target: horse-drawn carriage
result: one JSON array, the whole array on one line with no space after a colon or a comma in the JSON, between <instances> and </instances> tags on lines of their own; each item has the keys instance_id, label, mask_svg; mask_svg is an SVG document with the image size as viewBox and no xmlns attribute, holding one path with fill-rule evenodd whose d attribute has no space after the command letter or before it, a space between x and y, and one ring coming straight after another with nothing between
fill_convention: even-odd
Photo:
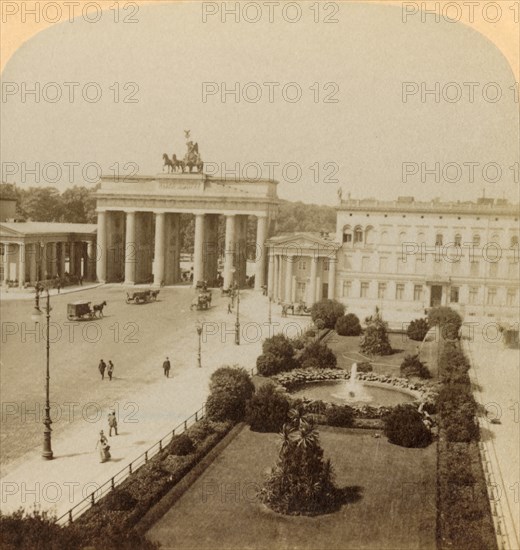
<instances>
[{"instance_id":1,"label":"horse-drawn carriage","mask_svg":"<svg viewBox=\"0 0 520 550\"><path fill-rule=\"evenodd\" d=\"M149 289L147 290L128 292L126 294L126 303L130 304L131 303L139 304L146 303L157 300L157 297L160 291L158 290L153 290Z\"/></svg>"},{"instance_id":2,"label":"horse-drawn carriage","mask_svg":"<svg viewBox=\"0 0 520 550\"><path fill-rule=\"evenodd\" d=\"M103 309L107 304L105 300L102 303L91 306L91 302L85 301L75 301L67 305L67 316L68 320L84 320L103 317Z\"/></svg>"},{"instance_id":3,"label":"horse-drawn carriage","mask_svg":"<svg viewBox=\"0 0 520 550\"><path fill-rule=\"evenodd\" d=\"M212 294L210 290L209 290L199 292L197 297L193 300L190 306L190 309L193 310L194 308L198 310L206 310L210 308L212 299Z\"/></svg>"},{"instance_id":4,"label":"horse-drawn carriage","mask_svg":"<svg viewBox=\"0 0 520 550\"><path fill-rule=\"evenodd\" d=\"M305 303L301 302L297 304L291 303L282 303L282 316L286 316L289 312L294 315L311 315L311 308L307 307Z\"/></svg>"}]
</instances>

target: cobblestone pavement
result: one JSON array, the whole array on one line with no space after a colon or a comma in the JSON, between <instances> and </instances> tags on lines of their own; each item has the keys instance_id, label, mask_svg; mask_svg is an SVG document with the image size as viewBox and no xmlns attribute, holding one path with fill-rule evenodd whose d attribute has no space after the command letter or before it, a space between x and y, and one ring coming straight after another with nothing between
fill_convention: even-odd
<instances>
[{"instance_id":1,"label":"cobblestone pavement","mask_svg":"<svg viewBox=\"0 0 520 550\"><path fill-rule=\"evenodd\" d=\"M311 322L309 317L280 318L280 307L273 304L271 328L268 323L268 298L251 290L241 292L240 316L241 345L234 344L235 314L227 314L228 299L214 291L213 307L208 311L191 311L189 307L195 293L188 287L161 288L159 301L141 305L125 304L124 288L119 285L106 285L69 296L53 296L51 324L51 389L54 461L46 461L40 457L44 395L44 341L37 342L30 316L32 305L29 301L8 301L1 304L3 337L2 366L0 380L2 387L2 511L9 512L21 506L30 508L35 504L60 515L127 465L201 406L207 396L209 376L222 364L237 364L251 369L254 365L264 338L282 329L292 335ZM95 303L107 300L106 316L98 321L66 322L66 304L73 299L87 299ZM99 429L108 430L106 416L111 406L116 409L119 419L119 436L111 438L112 461L101 464L95 447ZM114 380L102 380L97 368L100 358L115 361ZM205 323L201 339L202 369L197 368L198 336L196 330L197 319ZM170 357L172 368L169 380L163 376L162 363L166 356Z\"/></svg>"},{"instance_id":2,"label":"cobblestone pavement","mask_svg":"<svg viewBox=\"0 0 520 550\"><path fill-rule=\"evenodd\" d=\"M500 521L500 531L505 533L503 540L507 549L516 550L520 547L520 506L519 502L520 480L520 421L519 417L520 375L518 350L505 349L501 341L493 343L489 340L495 338L489 335L487 342L482 336L482 331L475 331L473 338L462 341L465 351L469 357L473 368L470 372L477 387L475 394L477 401L485 407L488 416L481 421L482 445L484 452L484 470L489 472L489 481L493 484L492 497L492 508L497 514ZM497 424L490 423L491 419L497 419L501 422Z\"/></svg>"}]
</instances>

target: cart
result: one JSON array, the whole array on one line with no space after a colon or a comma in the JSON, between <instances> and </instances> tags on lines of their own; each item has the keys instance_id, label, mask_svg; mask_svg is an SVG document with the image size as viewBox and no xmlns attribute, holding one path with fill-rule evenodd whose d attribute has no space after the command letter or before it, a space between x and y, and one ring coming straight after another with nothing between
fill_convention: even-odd
<instances>
[{"instance_id":1,"label":"cart","mask_svg":"<svg viewBox=\"0 0 520 550\"><path fill-rule=\"evenodd\" d=\"M91 302L83 301L76 301L67 305L67 316L68 320L79 320L92 319L95 317L95 313L91 307Z\"/></svg>"},{"instance_id":2,"label":"cart","mask_svg":"<svg viewBox=\"0 0 520 550\"><path fill-rule=\"evenodd\" d=\"M157 300L157 297L160 291L158 290L146 290L142 291L126 292L126 303L130 304L131 303L139 304L146 303Z\"/></svg>"}]
</instances>

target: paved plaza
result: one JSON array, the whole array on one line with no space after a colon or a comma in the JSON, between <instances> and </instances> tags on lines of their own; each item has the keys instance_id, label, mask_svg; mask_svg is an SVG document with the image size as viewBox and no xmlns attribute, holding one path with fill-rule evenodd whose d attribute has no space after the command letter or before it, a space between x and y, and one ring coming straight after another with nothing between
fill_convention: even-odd
<instances>
[{"instance_id":1,"label":"paved plaza","mask_svg":"<svg viewBox=\"0 0 520 550\"><path fill-rule=\"evenodd\" d=\"M520 454L519 405L520 385L519 350L505 349L501 341L491 342L495 337L489 334L487 341L482 337L482 331L475 330L474 339L463 340L464 350L470 359L473 368L470 372L476 384L475 398L485 407L489 421L485 419L481 425L482 441L486 458L489 465L483 468L490 471L492 483L496 484L493 494L495 505L501 524L500 531L505 531L506 548L513 550L520 548L520 513L519 490ZM500 424L491 423L490 419L498 419Z\"/></svg>"},{"instance_id":2,"label":"paved plaza","mask_svg":"<svg viewBox=\"0 0 520 550\"><path fill-rule=\"evenodd\" d=\"M220 296L220 291L214 291L213 307L208 311L191 311L189 307L196 293L189 287L162 288L157 302L139 305L125 303L125 288L120 285L105 285L73 294L52 296L51 339L51 415L54 419L52 441L54 460L46 461L40 457L44 398L45 341L35 342L34 325L30 318L33 303L29 300L8 300L1 303L3 328L2 403L2 510L8 512L22 505L30 508L35 503L60 515L128 464L200 407L205 400L210 374L222 364L236 364L252 369L261 348L262 340L269 335L267 298L254 290L242 291L240 307L241 345L236 347L234 340L235 315L227 313L228 299ZM96 321L67 322L66 303L81 298L95 302L108 301L105 318ZM111 438L112 461L101 464L95 447L99 430L108 431L107 415L111 406L116 409L119 419L119 436ZM279 306L272 306L273 333L285 327L290 333L311 322L309 317L280 318ZM115 363L114 379L101 380L97 365L101 358ZM198 338L195 325L198 320L205 322L202 338L202 369L197 366ZM167 355L171 359L172 369L169 380L163 374L162 363Z\"/></svg>"}]
</instances>

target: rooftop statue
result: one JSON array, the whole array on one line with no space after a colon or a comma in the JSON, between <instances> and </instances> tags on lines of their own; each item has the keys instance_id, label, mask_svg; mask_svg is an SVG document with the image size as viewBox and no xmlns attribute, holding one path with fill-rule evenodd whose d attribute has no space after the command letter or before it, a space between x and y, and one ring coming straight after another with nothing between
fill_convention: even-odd
<instances>
[{"instance_id":1,"label":"rooftop statue","mask_svg":"<svg viewBox=\"0 0 520 550\"><path fill-rule=\"evenodd\" d=\"M178 172L182 173L187 172L192 173L194 168L196 172L201 173L203 169L203 162L200 155L198 147L198 143L190 140L190 130L184 130L186 140L187 151L183 159L178 159L176 154L173 154L171 160L165 152L163 155L163 172L166 167L169 173Z\"/></svg>"}]
</instances>

